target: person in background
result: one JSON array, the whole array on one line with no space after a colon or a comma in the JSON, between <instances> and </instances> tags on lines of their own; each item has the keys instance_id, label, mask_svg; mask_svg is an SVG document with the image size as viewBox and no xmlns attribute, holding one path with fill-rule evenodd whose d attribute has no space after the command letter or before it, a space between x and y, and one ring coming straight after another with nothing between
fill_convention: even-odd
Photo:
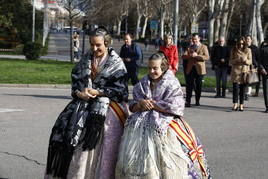
<instances>
[{"instance_id":1,"label":"person in background","mask_svg":"<svg viewBox=\"0 0 268 179\"><path fill-rule=\"evenodd\" d=\"M260 53L259 70L261 75L262 75L263 93L265 105L266 111L265 109L265 113L268 113L268 37L266 38L265 38L264 42L262 42L260 49Z\"/></svg>"},{"instance_id":2,"label":"person in background","mask_svg":"<svg viewBox=\"0 0 268 179\"><path fill-rule=\"evenodd\" d=\"M212 68L213 69L215 70L216 78L216 93L215 98L217 98L221 97L225 98L226 94L227 79L229 64L230 49L226 46L224 37L220 37L218 41L218 44L214 46L211 54Z\"/></svg>"},{"instance_id":3,"label":"person in background","mask_svg":"<svg viewBox=\"0 0 268 179\"><path fill-rule=\"evenodd\" d=\"M132 42L133 38L131 34L128 33L124 35L124 39L125 43L121 48L120 52L120 56L123 60L127 70L128 74L128 79L131 79L132 86L139 82L138 78L138 74L139 66L142 60L143 56L140 46L137 44Z\"/></svg>"},{"instance_id":4,"label":"person in background","mask_svg":"<svg viewBox=\"0 0 268 179\"><path fill-rule=\"evenodd\" d=\"M74 54L74 61L78 61L79 59L79 45L80 47L79 38L79 34L78 36L77 32L74 32L73 38L73 42L74 46L73 44Z\"/></svg>"},{"instance_id":5,"label":"person in background","mask_svg":"<svg viewBox=\"0 0 268 179\"><path fill-rule=\"evenodd\" d=\"M189 36L185 36L184 42L183 40L181 47L182 47L182 53L180 54L184 54L187 50L192 44L192 39L190 34ZM185 82L186 80L186 69L188 60L186 59L182 56L182 61L183 61L182 63L184 75Z\"/></svg>"},{"instance_id":6,"label":"person in background","mask_svg":"<svg viewBox=\"0 0 268 179\"><path fill-rule=\"evenodd\" d=\"M237 40L235 47L232 49L229 62L232 68L231 71L231 80L233 83L233 105L232 110L234 111L241 110L239 111L244 111L244 107L245 89L246 85L244 83L243 75L249 72L250 68L250 65L252 65L252 57L251 50L248 48L244 37L242 37ZM239 97L240 104L238 107L238 95Z\"/></svg>"},{"instance_id":7,"label":"person in background","mask_svg":"<svg viewBox=\"0 0 268 179\"><path fill-rule=\"evenodd\" d=\"M144 40L145 51L148 51L149 47L150 40L146 37Z\"/></svg>"},{"instance_id":8,"label":"person in background","mask_svg":"<svg viewBox=\"0 0 268 179\"><path fill-rule=\"evenodd\" d=\"M74 178L79 179L97 179L115 179L115 169L118 152L121 136L123 133L123 126L128 114L127 105L128 96L127 83L127 72L122 60L116 52L109 46L111 42L111 37L105 27L99 27L90 34L89 40L91 49L76 65L73 69L71 74L72 80L72 100L60 114L53 127L50 135L45 179L49 179L53 178L58 179Z\"/></svg>"},{"instance_id":9,"label":"person in background","mask_svg":"<svg viewBox=\"0 0 268 179\"><path fill-rule=\"evenodd\" d=\"M178 69L179 59L178 55L179 57L178 51L176 45L173 44L173 39L172 35L168 35L167 33L164 37L164 44L160 46L160 48L159 50L163 52L165 54L169 61L169 67L171 71L172 71L175 75Z\"/></svg>"},{"instance_id":10,"label":"person in background","mask_svg":"<svg viewBox=\"0 0 268 179\"><path fill-rule=\"evenodd\" d=\"M209 54L207 46L201 43L199 35L197 33L193 33L195 34L192 34L192 46L191 44L184 53L182 57L183 58L189 62L187 62L186 71L186 102L185 106L187 107L191 107L191 100L193 88L195 91L196 106L200 106L200 102L202 87L203 78L206 73L206 67L205 63L209 58Z\"/></svg>"},{"instance_id":11,"label":"person in background","mask_svg":"<svg viewBox=\"0 0 268 179\"><path fill-rule=\"evenodd\" d=\"M257 69L258 68L259 56L259 50L257 46L252 44L252 39L251 35L246 35L245 37L248 48L252 49L251 50L253 66L254 69ZM247 85L246 89L245 100L249 100L249 96L250 96L252 92L252 87ZM259 73L258 78L259 76L259 81L256 85L256 89L255 94L252 95L253 97L257 97L259 92L260 84L261 75Z\"/></svg>"},{"instance_id":12,"label":"person in background","mask_svg":"<svg viewBox=\"0 0 268 179\"><path fill-rule=\"evenodd\" d=\"M203 179L210 179L210 172L202 145L190 127L183 118L184 110L184 103L183 92L179 80L175 77L173 73L169 68L168 60L163 53L159 52L150 57L148 61L148 74L142 78L138 84L134 86L133 93L133 100L130 104L130 109L133 113L128 119L126 123L123 136L121 141L116 168L116 179L184 179L188 178ZM197 153L198 157L193 156ZM193 138L188 136L194 136Z\"/></svg>"}]
</instances>

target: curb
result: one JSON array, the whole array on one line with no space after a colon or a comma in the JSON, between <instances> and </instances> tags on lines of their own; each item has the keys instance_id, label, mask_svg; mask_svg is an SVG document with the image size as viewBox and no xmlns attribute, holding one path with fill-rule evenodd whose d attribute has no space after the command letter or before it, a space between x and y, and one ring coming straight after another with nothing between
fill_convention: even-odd
<instances>
[{"instance_id":1,"label":"curb","mask_svg":"<svg viewBox=\"0 0 268 179\"><path fill-rule=\"evenodd\" d=\"M70 89L71 87L71 85L54 84L0 84L0 87L6 87L21 88L51 88L66 89Z\"/></svg>"},{"instance_id":2,"label":"curb","mask_svg":"<svg viewBox=\"0 0 268 179\"><path fill-rule=\"evenodd\" d=\"M65 89L70 89L71 87L71 85L59 84L0 84L0 87L5 87L22 88L48 88ZM215 92L215 88L205 87L203 87L202 90L204 92ZM128 86L129 90L130 91L134 90L133 89L133 86L131 85ZM182 86L182 88L185 92L185 86Z\"/></svg>"}]
</instances>

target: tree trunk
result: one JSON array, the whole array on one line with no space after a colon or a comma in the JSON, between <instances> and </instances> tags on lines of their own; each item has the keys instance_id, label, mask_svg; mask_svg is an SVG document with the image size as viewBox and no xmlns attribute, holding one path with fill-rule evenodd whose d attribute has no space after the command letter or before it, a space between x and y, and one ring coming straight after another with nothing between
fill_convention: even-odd
<instances>
[{"instance_id":1,"label":"tree trunk","mask_svg":"<svg viewBox=\"0 0 268 179\"><path fill-rule=\"evenodd\" d=\"M160 27L160 38L163 39L164 37L164 24L166 13L166 12L164 7L161 8L161 12Z\"/></svg>"},{"instance_id":2,"label":"tree trunk","mask_svg":"<svg viewBox=\"0 0 268 179\"><path fill-rule=\"evenodd\" d=\"M73 47L73 24L71 19L70 22L70 60L73 64L74 60Z\"/></svg>"},{"instance_id":3,"label":"tree trunk","mask_svg":"<svg viewBox=\"0 0 268 179\"><path fill-rule=\"evenodd\" d=\"M225 0L223 10L222 17L220 23L221 25L219 33L220 37L222 37L226 38L227 24L228 24L227 20L228 22L228 12L229 12L228 10L230 5L229 4L229 0Z\"/></svg>"},{"instance_id":4,"label":"tree trunk","mask_svg":"<svg viewBox=\"0 0 268 179\"><path fill-rule=\"evenodd\" d=\"M253 7L252 22L252 28L251 26L252 30L251 32L252 38L252 43L255 45L257 45L258 42L257 37L257 30L256 15L256 6L257 0L253 0Z\"/></svg>"},{"instance_id":5,"label":"tree trunk","mask_svg":"<svg viewBox=\"0 0 268 179\"><path fill-rule=\"evenodd\" d=\"M121 28L122 20L120 19L118 19L117 30L117 34L119 37L121 33L119 32L121 32Z\"/></svg>"},{"instance_id":6,"label":"tree trunk","mask_svg":"<svg viewBox=\"0 0 268 179\"><path fill-rule=\"evenodd\" d=\"M145 19L142 32L141 38L145 38L146 29L147 27L148 17L145 17Z\"/></svg>"},{"instance_id":7,"label":"tree trunk","mask_svg":"<svg viewBox=\"0 0 268 179\"><path fill-rule=\"evenodd\" d=\"M214 25L215 21L214 12L215 4L215 0L209 0L208 2L209 6L209 10L208 14L209 18L208 36L209 47L212 47L214 42Z\"/></svg>"},{"instance_id":8,"label":"tree trunk","mask_svg":"<svg viewBox=\"0 0 268 179\"><path fill-rule=\"evenodd\" d=\"M264 1L265 0L257 0L256 9L256 17L257 27L258 41L258 45L262 44L260 43L263 42L264 38L263 27L262 29L261 14L261 6L263 5Z\"/></svg>"},{"instance_id":9,"label":"tree trunk","mask_svg":"<svg viewBox=\"0 0 268 179\"><path fill-rule=\"evenodd\" d=\"M227 40L229 37L229 29L231 22L232 17L234 8L235 6L235 0L231 0L230 4L231 6L230 8L229 6L228 14L226 32L225 31L226 37Z\"/></svg>"},{"instance_id":10,"label":"tree trunk","mask_svg":"<svg viewBox=\"0 0 268 179\"><path fill-rule=\"evenodd\" d=\"M221 24L220 23L220 19L218 18L216 18L215 25L214 37L214 41L217 41L219 38L219 33Z\"/></svg>"},{"instance_id":11,"label":"tree trunk","mask_svg":"<svg viewBox=\"0 0 268 179\"><path fill-rule=\"evenodd\" d=\"M208 35L209 47L212 47L214 42L214 28L215 18L211 18L213 19L210 19L209 24Z\"/></svg>"},{"instance_id":12,"label":"tree trunk","mask_svg":"<svg viewBox=\"0 0 268 179\"><path fill-rule=\"evenodd\" d=\"M138 41L139 37L139 33L140 25L141 17L142 17L139 13L138 15L136 27L136 30L135 39L137 39Z\"/></svg>"}]
</instances>

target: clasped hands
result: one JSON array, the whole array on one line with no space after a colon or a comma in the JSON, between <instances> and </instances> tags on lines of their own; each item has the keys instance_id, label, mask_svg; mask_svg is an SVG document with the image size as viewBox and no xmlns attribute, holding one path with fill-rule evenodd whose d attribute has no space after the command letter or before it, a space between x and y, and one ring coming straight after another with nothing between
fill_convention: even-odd
<instances>
[{"instance_id":1,"label":"clasped hands","mask_svg":"<svg viewBox=\"0 0 268 179\"><path fill-rule=\"evenodd\" d=\"M151 99L142 99L144 100L140 100L137 104L137 108L138 106L139 110L143 111L147 111L152 110L156 108L156 101L155 101Z\"/></svg>"},{"instance_id":2,"label":"clasped hands","mask_svg":"<svg viewBox=\"0 0 268 179\"><path fill-rule=\"evenodd\" d=\"M100 92L97 90L90 88L86 88L80 92L77 92L77 96L81 99L88 101L89 100L92 98L94 98L99 95L100 95Z\"/></svg>"}]
</instances>

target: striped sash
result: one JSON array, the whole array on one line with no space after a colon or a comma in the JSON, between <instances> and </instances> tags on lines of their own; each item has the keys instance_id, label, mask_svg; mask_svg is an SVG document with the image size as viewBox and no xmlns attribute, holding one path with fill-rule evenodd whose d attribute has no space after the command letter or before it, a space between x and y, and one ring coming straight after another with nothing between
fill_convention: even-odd
<instances>
[{"instance_id":1,"label":"striped sash","mask_svg":"<svg viewBox=\"0 0 268 179\"><path fill-rule=\"evenodd\" d=\"M202 175L207 177L207 173L204 164L202 156L203 152L202 145L198 145L197 142L195 135L193 131L189 125L183 120L181 120L186 129L186 130L178 123L174 120L173 119L169 125L175 132L176 132L178 140L181 142L188 148L189 152L188 154L192 161L198 160L198 162L202 171Z\"/></svg>"},{"instance_id":2,"label":"striped sash","mask_svg":"<svg viewBox=\"0 0 268 179\"><path fill-rule=\"evenodd\" d=\"M111 101L110 104L110 106L117 116L118 119L121 125L124 126L125 121L127 120L127 116L124 111L122 107L117 102Z\"/></svg>"}]
</instances>

